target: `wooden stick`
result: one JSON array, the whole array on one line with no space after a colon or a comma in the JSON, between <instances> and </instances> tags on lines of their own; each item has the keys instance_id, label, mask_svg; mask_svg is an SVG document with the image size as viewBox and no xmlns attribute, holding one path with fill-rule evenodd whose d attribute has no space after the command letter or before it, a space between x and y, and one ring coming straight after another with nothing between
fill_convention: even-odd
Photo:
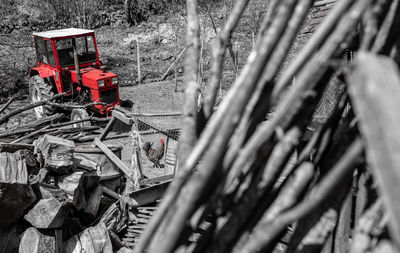
<instances>
[{"instance_id":1,"label":"wooden stick","mask_svg":"<svg viewBox=\"0 0 400 253\"><path fill-rule=\"evenodd\" d=\"M249 138L249 134L253 132L258 124L265 119L265 116L269 111L270 98L273 86L273 81L283 62L297 33L298 30L302 23L309 8L311 7L312 1L308 0L306 1L301 1L301 3L297 5L293 16L289 22L286 30L279 44L278 50L275 50L270 61L265 69L265 72L262 78L259 82L250 100L247 105L239 126L233 138L236 140L229 148L227 156L224 161L224 164L231 164L234 158L236 158L238 152L242 147L244 142ZM232 172L231 173L235 178L241 171ZM263 25L269 24L269 22L264 21ZM270 18L272 17L270 13Z\"/></svg>"},{"instance_id":2,"label":"wooden stick","mask_svg":"<svg viewBox=\"0 0 400 253\"><path fill-rule=\"evenodd\" d=\"M188 155L194 146L197 139L197 126L196 121L197 107L196 102L197 98L196 94L199 86L197 80L198 74L198 70L200 43L200 30L197 6L197 0L187 0L187 13L188 17L187 34L187 39L188 47L185 59L185 70L184 74L185 92L185 96L182 115L182 134L179 143L179 154L178 159L182 162L186 161Z\"/></svg>"},{"instance_id":3,"label":"wooden stick","mask_svg":"<svg viewBox=\"0 0 400 253\"><path fill-rule=\"evenodd\" d=\"M48 117L41 119L35 121L29 124L24 125L13 128L14 129L32 128L36 128L41 126L45 124L48 124L52 122L60 119L66 116L65 115L60 113L59 113L58 114L52 115Z\"/></svg>"},{"instance_id":4,"label":"wooden stick","mask_svg":"<svg viewBox=\"0 0 400 253\"><path fill-rule=\"evenodd\" d=\"M308 185L312 178L314 171L314 167L312 163L305 162L299 166L294 173L288 180L283 187L278 196L274 201L272 205L267 209L263 215L260 220L264 222L272 220L276 217L281 213L290 208L296 204ZM244 233L239 241L244 242L248 240L251 235L250 231ZM237 246L233 252L241 252L241 245L237 244ZM257 225L254 229L258 229Z\"/></svg>"},{"instance_id":5,"label":"wooden stick","mask_svg":"<svg viewBox=\"0 0 400 253\"><path fill-rule=\"evenodd\" d=\"M256 252L260 249L262 249L271 243L273 240L286 226L310 213L320 205L322 201L326 199L330 195L337 185L341 183L344 178L351 176L354 169L354 165L359 162L363 149L362 141L357 138L351 145L343 156L335 165L321 182L316 186L314 190L309 193L305 200L293 208L281 214L273 220L266 223L259 223L259 229L255 230L250 240L248 240L242 248L244 252Z\"/></svg>"},{"instance_id":6,"label":"wooden stick","mask_svg":"<svg viewBox=\"0 0 400 253\"><path fill-rule=\"evenodd\" d=\"M0 109L0 113L3 113L5 109L7 109L10 104L18 97L17 95L13 95Z\"/></svg>"},{"instance_id":7,"label":"wooden stick","mask_svg":"<svg viewBox=\"0 0 400 253\"><path fill-rule=\"evenodd\" d=\"M393 109L400 105L398 98L400 95L400 75L397 63L387 57L366 53L360 53L357 58L353 71L346 76L350 87L349 89L355 111L359 117L361 134L365 138L367 155L372 174L380 190L383 202L389 214L390 220L388 225L390 234L396 245L400 248L400 197L397 193L399 190L400 173L398 169L400 158L397 154L400 146L400 136L397 130L400 125L400 119ZM384 126L385 131L381 131Z\"/></svg>"},{"instance_id":8,"label":"wooden stick","mask_svg":"<svg viewBox=\"0 0 400 253\"><path fill-rule=\"evenodd\" d=\"M373 52L378 53L388 54L392 47L395 42L395 38L399 33L400 19L398 14L400 10L400 0L394 0L391 4L390 8L376 37L372 50Z\"/></svg>"},{"instance_id":9,"label":"wooden stick","mask_svg":"<svg viewBox=\"0 0 400 253\"><path fill-rule=\"evenodd\" d=\"M51 126L49 125L48 125L44 127L27 135L24 135L24 136L17 139L9 143L18 143L22 141L22 140L29 139L29 138L41 133L45 130L49 128Z\"/></svg>"},{"instance_id":10,"label":"wooden stick","mask_svg":"<svg viewBox=\"0 0 400 253\"><path fill-rule=\"evenodd\" d=\"M365 252L370 249L370 244L372 239L371 237L372 231L376 230L384 216L384 211L381 199L377 199L362 215L359 220L355 225L351 242L350 252L359 253Z\"/></svg>"},{"instance_id":11,"label":"wooden stick","mask_svg":"<svg viewBox=\"0 0 400 253\"><path fill-rule=\"evenodd\" d=\"M351 223L352 209L353 197L354 191L350 190L344 201L340 210L338 224L337 222L337 227L335 232L334 241L334 252L349 252L350 247L351 229Z\"/></svg>"},{"instance_id":12,"label":"wooden stick","mask_svg":"<svg viewBox=\"0 0 400 253\"><path fill-rule=\"evenodd\" d=\"M150 247L151 251L163 248L166 252L171 251L173 246L180 236L186 220L196 207L198 199L203 198L202 193L205 193L216 186L215 178L219 162L224 152L224 148L228 142L238 122L229 120L224 120L217 132L218 134L208 152L209 157L204 159L203 169L199 171L199 175L194 179L195 181L192 186L185 189L185 193L178 199L177 204L180 208L176 210L172 218L168 220L167 224L175 224L173 225L165 225L166 231L159 231L160 234L169 234L168 241L165 236L164 239L153 244L154 248ZM266 63L269 59L275 47L278 43L280 37L285 28L291 13L292 13L296 1L287 1L289 2L281 7L279 18L275 20L269 31L263 37L264 41L258 45L257 52L257 57L250 57L250 61L253 65L248 65L237 80L235 85L241 87L235 97L235 103L231 104L225 117L230 118L240 117L246 104L254 89L258 80L261 76ZM181 203L186 203L182 208ZM156 245L158 245L158 249L155 249ZM208 189L203 192L202 189Z\"/></svg>"},{"instance_id":13,"label":"wooden stick","mask_svg":"<svg viewBox=\"0 0 400 253\"><path fill-rule=\"evenodd\" d=\"M226 220L225 224L215 233L216 237L214 245L212 248L213 251L218 252L229 251L240 234L239 231L255 212L254 211L257 206L262 202L270 202L270 201L265 200L264 196L271 191L277 178L284 168L294 149L294 147L298 142L302 132L296 127L292 127L282 139L274 148L266 164L259 172L255 172L255 168L260 166L260 162L256 161L252 171L255 175L252 180L247 180L247 182L240 185L240 189L244 192L241 197L234 196L238 189L237 181L232 184L228 181L226 182L226 186L231 187L227 192L228 197L226 197L224 209L230 209L231 216L232 218ZM261 158L265 156L260 153ZM239 200L234 201L234 197ZM267 207L267 203L265 203L265 208Z\"/></svg>"},{"instance_id":14,"label":"wooden stick","mask_svg":"<svg viewBox=\"0 0 400 253\"><path fill-rule=\"evenodd\" d=\"M109 104L101 102L97 102L89 103L81 105L69 103L59 103L49 102L45 104L47 104L51 106L66 109L71 109L88 108L97 105L101 105L105 106Z\"/></svg>"},{"instance_id":15,"label":"wooden stick","mask_svg":"<svg viewBox=\"0 0 400 253\"><path fill-rule=\"evenodd\" d=\"M135 181L131 181L127 182L124 191L123 195L125 196L129 196L132 192L139 189L140 185L139 181L142 176L142 172L140 160L140 149L139 138L139 134L135 129L135 125L134 127L133 125L132 130L130 135L131 139L132 152L131 157L130 172L131 170L132 176L137 180Z\"/></svg>"},{"instance_id":16,"label":"wooden stick","mask_svg":"<svg viewBox=\"0 0 400 253\"><path fill-rule=\"evenodd\" d=\"M222 31L218 34L215 45L213 49L213 58L211 68L211 78L209 83L206 88L204 104L204 112L206 117L209 118L213 111L217 90L220 85L223 67L223 63L227 46L230 45L230 40L233 32L244 12L250 0L241 0L236 2L234 7ZM231 55L234 63L234 57L235 56ZM210 14L211 21L213 20ZM216 28L215 33L217 34Z\"/></svg>"},{"instance_id":17,"label":"wooden stick","mask_svg":"<svg viewBox=\"0 0 400 253\"><path fill-rule=\"evenodd\" d=\"M129 197L130 196L122 196L119 194L115 192L104 186L102 186L103 192L108 195L118 200L131 206L132 207L137 207L138 205L138 204L134 199Z\"/></svg>"},{"instance_id":18,"label":"wooden stick","mask_svg":"<svg viewBox=\"0 0 400 253\"><path fill-rule=\"evenodd\" d=\"M300 52L299 54L284 72L282 77L280 78L273 91L272 95L274 104L276 104L284 89L290 84L294 77L304 66L307 61L317 50L326 40L344 14L350 7L354 1L339 1L331 11L327 17L321 25L316 31L308 42Z\"/></svg>"},{"instance_id":19,"label":"wooden stick","mask_svg":"<svg viewBox=\"0 0 400 253\"><path fill-rule=\"evenodd\" d=\"M175 68L175 74L176 72L176 67L177 63L184 54L186 51L188 47L187 46L180 50L180 51L173 62L170 65L167 69L162 76L160 80L163 81L167 78L166 77L170 75L171 73L172 68Z\"/></svg>"},{"instance_id":20,"label":"wooden stick","mask_svg":"<svg viewBox=\"0 0 400 253\"><path fill-rule=\"evenodd\" d=\"M341 46L343 42L347 40L348 35L358 23L361 18L363 12L368 5L368 1L358 1L356 5L352 8L340 22L336 31L331 36L321 49L319 53L304 67L298 78L295 86L292 86L288 93L281 102L274 115L270 121L260 124L247 143L242 149L240 154L233 165L231 170L236 170L245 166L249 161L248 157L255 153L263 144L274 137L275 129L278 127L285 129L290 123L294 116L306 101L306 98L310 96L310 89L318 87L319 80L322 80L329 70L329 68L323 69L322 62L326 62L334 55L343 50Z\"/></svg>"},{"instance_id":21,"label":"wooden stick","mask_svg":"<svg viewBox=\"0 0 400 253\"><path fill-rule=\"evenodd\" d=\"M278 42L279 36L285 28L286 22L282 22L279 18L269 32L265 34L263 38L264 41L260 42L259 46L261 53L256 57L251 58L248 63L248 67L244 70L232 89L221 105L220 108L207 125L197 145L184 164L174 182L169 189L155 216L153 218L138 244L139 252L143 250L152 237L154 232L161 222L166 212L169 210L171 202L178 196L180 190L191 174L193 169L212 140L215 141L214 150L208 153L218 156L221 156L222 148L226 143L234 128L235 122L226 121L224 126L219 126L225 117L232 118L231 113L237 117L237 110L243 110L244 105L246 104L256 84L254 80L258 80L262 72L265 63L271 54L275 46ZM208 162L213 165L208 169L207 173L212 173L214 167L216 166L214 158ZM288 10L288 7L282 11L285 15L281 15L285 21L289 18L285 17ZM232 101L236 100L235 107L232 107ZM218 138L214 139L214 137L221 132L221 134ZM256 67L250 67L253 62ZM235 112L226 113L231 110ZM215 131L218 127L220 131Z\"/></svg>"},{"instance_id":22,"label":"wooden stick","mask_svg":"<svg viewBox=\"0 0 400 253\"><path fill-rule=\"evenodd\" d=\"M57 94L50 98L46 100L39 101L35 103L27 105L21 108L16 109L3 116L0 117L0 124L4 123L5 122L11 117L16 115L24 111L40 106L42 106L49 103L50 102L65 95L65 93L59 93L61 94Z\"/></svg>"},{"instance_id":23,"label":"wooden stick","mask_svg":"<svg viewBox=\"0 0 400 253\"><path fill-rule=\"evenodd\" d=\"M9 131L5 133L0 134L0 138L3 138L16 135L22 134L29 133L36 130L36 128L26 128L28 129L17 130Z\"/></svg>"}]
</instances>

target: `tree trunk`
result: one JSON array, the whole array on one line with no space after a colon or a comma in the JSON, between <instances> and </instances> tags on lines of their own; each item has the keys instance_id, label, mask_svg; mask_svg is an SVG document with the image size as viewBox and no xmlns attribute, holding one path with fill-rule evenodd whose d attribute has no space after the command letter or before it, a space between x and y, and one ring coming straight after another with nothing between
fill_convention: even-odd
<instances>
[{"instance_id":1,"label":"tree trunk","mask_svg":"<svg viewBox=\"0 0 400 253\"><path fill-rule=\"evenodd\" d=\"M131 9L131 0L124 0L124 3L125 15L127 23L130 25L132 24Z\"/></svg>"}]
</instances>

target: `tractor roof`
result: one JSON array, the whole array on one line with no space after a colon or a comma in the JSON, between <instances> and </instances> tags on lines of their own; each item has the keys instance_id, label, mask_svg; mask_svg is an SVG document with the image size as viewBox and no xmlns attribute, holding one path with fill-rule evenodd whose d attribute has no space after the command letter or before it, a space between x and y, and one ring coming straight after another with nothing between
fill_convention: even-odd
<instances>
[{"instance_id":1,"label":"tractor roof","mask_svg":"<svg viewBox=\"0 0 400 253\"><path fill-rule=\"evenodd\" d=\"M66 28L68 29L63 29L53 30L42 32L34 32L33 35L37 36L51 39L54 38L64 37L73 36L77 36L86 34L94 32L94 30L83 29L73 28Z\"/></svg>"}]
</instances>

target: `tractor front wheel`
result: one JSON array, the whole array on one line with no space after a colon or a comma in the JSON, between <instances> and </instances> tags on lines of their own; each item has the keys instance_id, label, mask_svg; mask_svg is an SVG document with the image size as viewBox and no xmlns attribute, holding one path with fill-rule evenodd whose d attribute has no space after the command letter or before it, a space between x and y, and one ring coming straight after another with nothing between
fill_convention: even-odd
<instances>
[{"instance_id":1,"label":"tractor front wheel","mask_svg":"<svg viewBox=\"0 0 400 253\"><path fill-rule=\"evenodd\" d=\"M52 88L51 84L48 83L42 78L38 75L37 75L30 77L29 84L29 95L32 103L35 103L40 101L47 100L53 96L54 96L53 88ZM42 105L44 106L39 106L34 108L35 115L37 119L41 119L51 115L53 114L54 110L55 109L48 105Z\"/></svg>"},{"instance_id":2,"label":"tractor front wheel","mask_svg":"<svg viewBox=\"0 0 400 253\"><path fill-rule=\"evenodd\" d=\"M85 118L89 118L89 116L88 112L84 109L73 109L71 115L71 121L78 121ZM74 129L75 128L86 127L91 126L91 122L89 121L82 121L84 122L80 122L73 124Z\"/></svg>"}]
</instances>

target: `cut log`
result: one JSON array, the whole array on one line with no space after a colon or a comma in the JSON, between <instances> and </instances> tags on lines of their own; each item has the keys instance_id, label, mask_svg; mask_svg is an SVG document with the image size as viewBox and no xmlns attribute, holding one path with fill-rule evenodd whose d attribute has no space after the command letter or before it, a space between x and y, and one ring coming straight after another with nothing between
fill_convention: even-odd
<instances>
[{"instance_id":1,"label":"cut log","mask_svg":"<svg viewBox=\"0 0 400 253\"><path fill-rule=\"evenodd\" d=\"M72 174L65 176L60 176L58 179L58 185L60 188L62 190L67 194L68 198L79 211L83 208L85 201L85 197L84 190L81 179L84 173L85 172L76 172Z\"/></svg>"},{"instance_id":2,"label":"cut log","mask_svg":"<svg viewBox=\"0 0 400 253\"><path fill-rule=\"evenodd\" d=\"M390 234L398 247L400 247L400 197L399 193L400 172L398 168L400 161L400 156L398 155L400 151L400 119L397 109L400 108L400 103L399 99L400 95L400 74L398 70L398 66L391 58L365 53L360 53L356 61L354 70L347 75L347 80L350 86L350 94L355 111L359 119L360 131L366 142L366 152L371 171L389 216L390 220L388 224Z\"/></svg>"},{"instance_id":3,"label":"cut log","mask_svg":"<svg viewBox=\"0 0 400 253\"><path fill-rule=\"evenodd\" d=\"M97 186L96 188L89 192L87 192L85 197L86 201L84 208L84 212L86 217L90 220L94 219L96 217L102 198L103 190L102 186Z\"/></svg>"},{"instance_id":4,"label":"cut log","mask_svg":"<svg viewBox=\"0 0 400 253\"><path fill-rule=\"evenodd\" d=\"M97 175L90 173L85 173L81 171L77 171L70 175L64 176L58 176L58 186L67 194L68 198L78 210L82 210L85 204L86 199L85 198L85 191L89 191L96 187L99 183L99 178Z\"/></svg>"},{"instance_id":5,"label":"cut log","mask_svg":"<svg viewBox=\"0 0 400 253\"><path fill-rule=\"evenodd\" d=\"M58 228L62 226L64 221L64 213L63 204L55 198L50 198L46 199L42 199L23 217L35 227L41 229Z\"/></svg>"},{"instance_id":6,"label":"cut log","mask_svg":"<svg viewBox=\"0 0 400 253\"><path fill-rule=\"evenodd\" d=\"M51 253L56 252L56 242L55 237L45 235L41 233L35 228L31 227L26 230L22 236L19 248L19 253Z\"/></svg>"},{"instance_id":7,"label":"cut log","mask_svg":"<svg viewBox=\"0 0 400 253\"><path fill-rule=\"evenodd\" d=\"M101 221L99 224L93 227L90 227L84 230L81 234L77 235L65 242L65 249L64 253L76 253L80 252L103 253L112 253L112 246L110 238L106 226Z\"/></svg>"},{"instance_id":8,"label":"cut log","mask_svg":"<svg viewBox=\"0 0 400 253\"><path fill-rule=\"evenodd\" d=\"M36 198L34 191L28 183L28 177L25 159L19 152L13 154L9 153L0 153L0 218L0 226L8 226L23 216L25 209L31 205L32 205Z\"/></svg>"},{"instance_id":9,"label":"cut log","mask_svg":"<svg viewBox=\"0 0 400 253\"><path fill-rule=\"evenodd\" d=\"M57 171L62 172L62 169L67 167L73 165L73 156L75 148L74 142L53 136L49 135L45 135L34 142L35 148L35 153L41 153L43 157L45 162L45 166L56 170Z\"/></svg>"}]
</instances>

